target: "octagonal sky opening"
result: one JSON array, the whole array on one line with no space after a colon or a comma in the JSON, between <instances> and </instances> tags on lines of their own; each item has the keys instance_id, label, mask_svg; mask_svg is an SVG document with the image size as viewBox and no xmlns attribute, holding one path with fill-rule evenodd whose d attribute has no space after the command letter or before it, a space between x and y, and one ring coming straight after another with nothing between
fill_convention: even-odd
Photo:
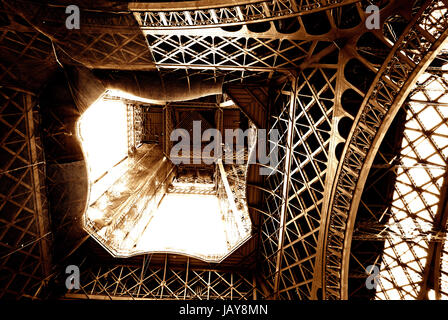
<instances>
[{"instance_id":1,"label":"octagonal sky opening","mask_svg":"<svg viewBox=\"0 0 448 320\"><path fill-rule=\"evenodd\" d=\"M221 162L198 175L191 175L191 171L180 174L178 168L164 154L160 145L156 143L142 143L135 134L144 121L140 102L129 99L129 95L117 96L117 92L106 92L99 100L90 106L78 121L78 138L80 139L88 170L89 192L88 204L83 217L83 228L114 257L127 257L150 253L172 253L190 256L209 262L219 263L251 237L252 226L246 201L228 193L224 185L236 187L228 182L226 172L240 172L240 189L246 185L244 177L248 165L224 166Z\"/></svg>"}]
</instances>

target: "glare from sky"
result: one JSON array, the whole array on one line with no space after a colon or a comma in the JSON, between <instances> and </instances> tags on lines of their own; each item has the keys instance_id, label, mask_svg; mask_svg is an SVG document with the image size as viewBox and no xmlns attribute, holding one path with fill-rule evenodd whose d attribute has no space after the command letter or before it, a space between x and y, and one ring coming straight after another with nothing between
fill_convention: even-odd
<instances>
[{"instance_id":1,"label":"glare from sky","mask_svg":"<svg viewBox=\"0 0 448 320\"><path fill-rule=\"evenodd\" d=\"M184 254L212 262L219 262L234 249L250 237L250 220L247 210L239 210L233 218L229 220L229 211L224 208L216 195L210 194L200 194L164 193L167 186L163 184L167 160L163 155L161 147L153 144L145 144L134 153L128 155L129 146L128 131L128 105L121 100L109 96L94 103L81 117L78 123L78 133L86 159L88 169L89 191L89 205L84 217L86 230L112 254L117 257L125 257L152 252L158 252ZM206 185L201 189L201 184L194 184L196 192L210 189L210 185ZM244 231L237 223L242 216L245 220ZM157 190L156 195L151 195L152 190ZM145 163L152 163L147 167L143 167ZM148 162L140 160L149 158ZM142 187L136 189L135 184ZM212 190L215 185L211 184Z\"/></svg>"},{"instance_id":2,"label":"glare from sky","mask_svg":"<svg viewBox=\"0 0 448 320\"><path fill-rule=\"evenodd\" d=\"M391 210L392 215L387 224L390 238L386 240L382 263L380 269L380 284L377 288L377 299L416 299L420 291L423 274L427 261L429 241L435 216L437 212L444 174L446 170L448 151L448 103L447 85L448 77L445 73L442 80L426 72L419 78L418 83L422 85L422 89L414 92L410 97L410 101L402 144L401 157L401 166L397 170L397 177ZM445 274L445 284L441 281L446 293L447 279ZM432 290L428 298L436 297ZM425 101L432 102L427 105Z\"/></svg>"},{"instance_id":3,"label":"glare from sky","mask_svg":"<svg viewBox=\"0 0 448 320\"><path fill-rule=\"evenodd\" d=\"M147 232L143 233L142 237L135 250L144 252L153 251L190 253L190 255L203 256L209 256L209 259L218 259L222 257L227 253L229 249L226 243L226 237L224 221L221 216L218 199L215 195L179 194L166 194L159 207L147 227Z\"/></svg>"},{"instance_id":4,"label":"glare from sky","mask_svg":"<svg viewBox=\"0 0 448 320\"><path fill-rule=\"evenodd\" d=\"M127 106L120 100L105 100L101 99L87 109L79 121L79 134L82 142L82 146L87 159L89 171L89 181L93 182L103 175L107 171L127 156L128 151L127 124Z\"/></svg>"}]
</instances>

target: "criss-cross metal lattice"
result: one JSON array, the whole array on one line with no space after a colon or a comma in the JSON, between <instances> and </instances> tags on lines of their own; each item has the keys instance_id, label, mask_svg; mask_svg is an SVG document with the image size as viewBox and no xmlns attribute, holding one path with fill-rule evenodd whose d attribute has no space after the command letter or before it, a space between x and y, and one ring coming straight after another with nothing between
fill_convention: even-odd
<instances>
[{"instance_id":1,"label":"criss-cross metal lattice","mask_svg":"<svg viewBox=\"0 0 448 320\"><path fill-rule=\"evenodd\" d=\"M45 61L44 71L50 73L57 65L56 57L63 64L81 64L90 68L106 68L138 70L158 69L160 73L193 79L198 74L206 74L211 78L225 77L225 82L262 82L275 88L265 111L269 116L270 129L278 129L280 133L278 144L279 162L263 185L247 185L248 190L261 190L265 197L262 204L257 204L256 212L261 216L259 263L246 274L186 266L179 269L168 267L168 257L163 268L145 264L141 267L117 264L83 267L82 288L65 296L75 298L139 299L249 299L262 298L306 299L320 297L317 289L322 288L323 298L338 299L347 297L348 262L351 255L350 245L357 209L360 205L363 187L378 147L398 109L410 91L416 79L434 57L447 34L446 1L416 1L406 17L400 16L396 0L384 6L383 14L387 15L382 30L367 31L364 25L366 5L373 1L281 1L235 1L230 5L211 5L193 9L174 5L135 3L127 8L135 13L105 13L100 23L94 11L85 10L82 16L83 30L77 34L53 27L64 7L29 6L23 1L10 1L7 13L9 19L14 16L11 9L15 7L30 25L12 23L1 29L2 63L1 81L15 90L1 89L7 105L21 106L24 98L35 99L31 93L47 80L45 72L34 74L46 80L36 84L24 75L23 68ZM427 212L434 218L437 194L432 185L440 188L441 170L429 168L439 151L446 159L445 148L431 138L440 134L418 121L429 110L438 111L426 99L422 107L411 106L409 120L419 122L405 136L407 147L420 145L420 140L433 145L435 152L425 155L416 152L405 161L426 161L424 165L409 170L402 164L392 210L395 232L385 240L388 247L379 249L386 274L378 296L390 298L393 292L401 297L417 297L429 279L425 257L431 252L444 252L434 264L440 263L440 296L446 296L446 245L432 248L430 244L443 242L431 230L429 246L410 244L402 226L410 220L416 226L432 220L422 216ZM39 145L37 136L24 134L19 120L14 125L13 114L24 114L23 110L8 111L3 106L1 119L6 132L2 147L2 157L14 159L2 174L12 188L3 192L1 221L4 227L0 244L9 250L1 267L3 295L35 296L48 273L40 274L43 263L49 261L41 237L47 233L30 232L34 224L24 227L27 218L20 218L25 212L28 218L45 216L45 198L41 207L32 208L29 201L38 199L43 182L32 191L22 171L39 175L43 170L33 171L29 161L21 168L14 166L25 159L23 144ZM81 205L71 206L62 198L51 205L63 222L57 233L70 227L66 216L75 216ZM341 13L348 8L360 15L359 21L350 27L342 27ZM328 30L313 30L314 23L306 17L310 14L321 21L328 19ZM163 112L165 130L173 127L172 108L166 106ZM17 238L33 237L33 242L11 244L15 228L24 233ZM24 262L17 272L9 265L11 258L21 254ZM413 169L423 171L430 179L420 184L412 174ZM393 267L410 276L404 284L393 277ZM7 144L11 132L22 136L24 143ZM281 30L287 18L292 18L298 30ZM49 174L48 183L57 185L63 177ZM412 200L424 205L419 211L410 210ZM359 99L353 108L347 108L343 102ZM163 144L166 153L170 143L165 135ZM47 26L32 17L44 16ZM384 224L373 237L381 237ZM60 133L69 135L62 122ZM53 164L47 167L68 166L76 164ZM354 14L344 20L357 22ZM47 138L61 144L53 134ZM367 236L354 233L354 240ZM442 81L434 76L429 81ZM60 190L62 196L71 192ZM411 219L400 217L403 212Z\"/></svg>"},{"instance_id":2,"label":"criss-cross metal lattice","mask_svg":"<svg viewBox=\"0 0 448 320\"><path fill-rule=\"evenodd\" d=\"M143 129L143 113L142 108L131 103L128 103L126 107L127 107L127 127L128 149L128 153L132 154L142 143Z\"/></svg>"},{"instance_id":3,"label":"criss-cross metal lattice","mask_svg":"<svg viewBox=\"0 0 448 320\"><path fill-rule=\"evenodd\" d=\"M133 3L128 6L135 14L142 28L149 30L154 29L176 29L204 27L230 26L235 25L246 24L252 22L262 22L288 18L329 9L356 2L356 0L305 0L295 1L289 0L249 1L245 0L234 3L221 5L214 3L203 3L202 6L189 6L188 2L182 4L178 6L172 5L167 9L162 6L154 4L145 4Z\"/></svg>"},{"instance_id":4,"label":"criss-cross metal lattice","mask_svg":"<svg viewBox=\"0 0 448 320\"><path fill-rule=\"evenodd\" d=\"M348 262L350 251L345 242L347 236L351 237L352 226L362 188L358 187L365 183L366 174L375 154L373 146L379 143L383 136L376 133L384 133L410 89L409 85L416 81L416 76L426 68L447 36L446 27L448 23L446 11L446 4L440 1L427 1L408 26L382 66L359 111L352 131L346 144L334 184L335 190L332 196L327 228L326 245L323 252L324 264L325 297L332 299L346 298L347 294L346 280L348 275Z\"/></svg>"},{"instance_id":5,"label":"criss-cross metal lattice","mask_svg":"<svg viewBox=\"0 0 448 320\"><path fill-rule=\"evenodd\" d=\"M370 294L370 298L385 299L409 299L446 298L446 271L443 260L446 237L446 165L448 148L446 120L447 112L446 107L447 84L445 72L439 68L430 67L419 79L403 109L404 116L399 116L404 124L395 147L388 146L393 135L388 133L369 174L368 184L360 203L353 240L349 278L349 297L358 297L365 286L366 274L370 273L369 266L375 265L379 269L378 288ZM350 285L350 281L354 282L361 279L357 286ZM385 181L383 177L388 175L393 177ZM382 151L386 146L391 154ZM377 254L371 254L376 246ZM373 194L369 199L364 195ZM388 187L380 185L388 182ZM432 296L428 296L432 289Z\"/></svg>"},{"instance_id":6,"label":"criss-cross metal lattice","mask_svg":"<svg viewBox=\"0 0 448 320\"><path fill-rule=\"evenodd\" d=\"M39 130L39 119L35 96L3 87L0 91L0 121L3 129L0 138L1 157L0 188L0 282L0 298L23 297L33 298L39 294L51 269L50 241L52 237L48 219L48 207L45 188L45 162Z\"/></svg>"},{"instance_id":7,"label":"criss-cross metal lattice","mask_svg":"<svg viewBox=\"0 0 448 320\"><path fill-rule=\"evenodd\" d=\"M256 80L265 78L270 75L277 75L298 68L306 59L313 54L319 41L296 40L269 38L252 38L216 36L212 37L191 35L180 36L175 34L171 35L163 35L151 34L147 37L156 65L164 74L175 73L179 74L183 77L187 76L192 77L196 74L207 73L210 78L225 77L225 81L229 83L237 81Z\"/></svg>"},{"instance_id":8,"label":"criss-cross metal lattice","mask_svg":"<svg viewBox=\"0 0 448 320\"><path fill-rule=\"evenodd\" d=\"M65 294L65 298L90 299L97 299L101 297L109 300L132 299L164 299L187 300L214 300L218 299L233 300L250 300L263 298L263 293L257 289L255 275L249 272L226 272L210 269L190 269L188 262L184 269L171 268L166 264L159 268L149 265L150 257L149 255L142 266L134 267L123 265L117 265L110 268L106 268L99 266L94 266L82 272L80 277L82 285L79 289L70 290Z\"/></svg>"},{"instance_id":9,"label":"criss-cross metal lattice","mask_svg":"<svg viewBox=\"0 0 448 320\"><path fill-rule=\"evenodd\" d=\"M273 192L266 197L267 216L264 216L262 239L263 256L266 262L267 274L273 275L273 291L282 297L289 299L311 299L312 282L314 277L315 258L318 251L318 236L325 183L325 177L329 153L330 137L335 91L336 68L305 69L294 81L298 86L290 88L289 95L284 95L285 89L280 90L276 103L281 112L273 118L272 128L280 132L279 148L280 160L274 169L274 173L267 180Z\"/></svg>"},{"instance_id":10,"label":"criss-cross metal lattice","mask_svg":"<svg viewBox=\"0 0 448 320\"><path fill-rule=\"evenodd\" d=\"M410 94L400 158L396 162L400 164L396 171L397 175L389 221L385 224L388 230L384 232L387 237L380 269L380 288L377 293L377 298L384 299L401 299L418 298L424 278L425 268L425 263L429 259L430 243L435 241L444 242L446 226L436 226L436 217L438 213L443 184L446 183L444 176L447 168L448 144L446 133L448 129L447 124L448 109L445 103L448 90L446 75L425 73L419 80L417 88ZM442 293L446 298L445 284Z\"/></svg>"}]
</instances>

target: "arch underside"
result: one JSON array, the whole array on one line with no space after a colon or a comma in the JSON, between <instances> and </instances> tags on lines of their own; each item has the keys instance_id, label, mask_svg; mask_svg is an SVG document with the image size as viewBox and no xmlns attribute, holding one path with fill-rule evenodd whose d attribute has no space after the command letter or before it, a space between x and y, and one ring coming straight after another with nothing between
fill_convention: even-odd
<instances>
[{"instance_id":1,"label":"arch underside","mask_svg":"<svg viewBox=\"0 0 448 320\"><path fill-rule=\"evenodd\" d=\"M415 87L419 77L428 72L446 90L446 79L431 63L446 52L442 50L448 33L448 1L381 1L381 30L367 30L365 9L372 1L234 1L229 5L192 2L193 8L177 6L170 8L167 3L133 3L120 8L125 13L104 15L99 19L95 10L85 12L80 32L71 33L55 24L63 7L49 9L44 5L25 5L18 1L2 1L0 11L9 23L1 27L2 71L0 76L2 101L0 119L6 128L1 147L5 159L0 178L9 189L2 190L2 210L9 213L1 222L5 229L18 234L18 240L13 245L6 231L0 234L6 257L0 264L4 273L11 276L0 295L39 296L50 278L60 282L49 261L54 255L54 267L70 261L76 264L85 261L86 251L94 249L85 265L82 289L68 293L66 298L149 299L334 299L388 297L387 292L396 289L400 298L425 298L432 288L440 298L445 296L446 248L443 240L448 212L443 205L439 205L429 220L431 236L425 243L393 242L383 234L389 220L401 222L397 211L405 212L419 225L419 215L404 205L399 211L395 200L407 171L397 171L389 178L390 167L404 166L405 156L399 156L403 139L416 148L420 140L434 141L434 131L420 122L419 138L406 137L407 119L415 119L441 101L430 96L415 109L407 101L426 86ZM261 178L257 164L249 166L246 184L247 199L255 236L250 245L240 248L222 264L210 265L185 257L162 254L147 255L118 262L103 255L78 230L68 250L53 244L54 239L61 240L77 228L74 222L83 208L83 195L69 192L76 181L76 173L67 177L65 170L86 170L81 154L69 137L73 118L79 117L81 102L74 92L69 102L59 102L59 110L46 101L38 101L38 94L60 65L77 68L149 72L188 83L201 79L213 83L224 82L223 90L258 127L279 130L278 160L270 176ZM381 287L374 293L364 288L367 265L379 265L386 274L401 257L400 253L390 254L402 243L407 244L414 257L407 262L419 264L403 272L420 274L401 287L391 276L385 279L394 289ZM436 144L434 153L439 153L442 161L436 175L427 169L436 189L434 203L446 201L446 151L444 145ZM43 123L49 127L35 136L31 133L41 113L40 108L47 111ZM406 186L426 201L421 189L430 187L408 178ZM27 258L32 270L23 262L17 274L13 272L14 255ZM21 251L14 253L22 238L33 243ZM417 157L417 163L431 162L431 155ZM377 181L390 184L388 191L383 194ZM434 128L442 126L446 118L443 113ZM35 19L38 12L45 19L46 25ZM23 285L14 285L23 277L30 279ZM371 202L379 195L385 197L378 203ZM23 228L23 220L30 219L30 224ZM379 213L388 211L387 219ZM55 217L50 225L48 215ZM98 252L99 260L91 259Z\"/></svg>"},{"instance_id":2,"label":"arch underside","mask_svg":"<svg viewBox=\"0 0 448 320\"><path fill-rule=\"evenodd\" d=\"M398 41L399 46L394 47L376 77L376 81L370 88L369 93L365 98L356 119L356 125L352 131L344 148L334 185L331 200L331 210L328 219L328 233L326 237L326 262L324 266L325 298L348 298L347 285L351 240L353 233L353 226L366 178L378 149L397 112L403 104L418 78L426 69L444 46L446 35L446 13L445 4L439 2L425 3ZM416 32L421 29L432 32Z\"/></svg>"}]
</instances>

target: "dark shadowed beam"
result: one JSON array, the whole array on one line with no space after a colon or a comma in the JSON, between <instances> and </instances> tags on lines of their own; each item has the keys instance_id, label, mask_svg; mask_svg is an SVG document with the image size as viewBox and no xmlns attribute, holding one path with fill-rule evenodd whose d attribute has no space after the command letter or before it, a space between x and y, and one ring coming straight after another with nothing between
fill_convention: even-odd
<instances>
[{"instance_id":1,"label":"dark shadowed beam","mask_svg":"<svg viewBox=\"0 0 448 320\"><path fill-rule=\"evenodd\" d=\"M44 209L45 201L43 201L41 192L45 190L45 186L40 185L43 180L40 176L40 171L37 165L39 161L38 148L36 140L35 116L34 114L36 102L31 95L27 94L23 96L24 109L26 113L26 126L27 139L29 147L29 157L32 167L32 185L34 194L35 210L35 215L38 232L40 238L41 262L44 276L46 277L50 274L51 268L51 261L50 244L46 236L49 234L50 230L48 211Z\"/></svg>"},{"instance_id":2,"label":"dark shadowed beam","mask_svg":"<svg viewBox=\"0 0 448 320\"><path fill-rule=\"evenodd\" d=\"M448 169L445 173L443 180L443 184L439 201L438 210L434 219L432 240L429 245L428 250L428 254L424 271L421 288L417 299L428 299L428 293L430 289L434 289L436 294L436 299L441 299L440 288L440 284L441 260L443 253L443 249L445 241L437 241L436 237L446 234L446 229L448 218Z\"/></svg>"},{"instance_id":3,"label":"dark shadowed beam","mask_svg":"<svg viewBox=\"0 0 448 320\"><path fill-rule=\"evenodd\" d=\"M225 91L228 95L240 109L247 118L255 124L257 128L265 128L266 118L267 120L268 104L268 88L264 87L257 86L243 85L230 85L225 88Z\"/></svg>"},{"instance_id":4,"label":"dark shadowed beam","mask_svg":"<svg viewBox=\"0 0 448 320\"><path fill-rule=\"evenodd\" d=\"M242 0L229 2L225 1L203 0L199 1L168 2L156 3L149 3L133 2L128 5L129 10L135 13L139 22L142 27L149 30L168 29L188 29L200 27L204 28L226 26L233 26L245 24L265 22L295 17L327 10L358 2L360 0L336 0L332 1L322 0L302 0L298 1L290 0Z\"/></svg>"},{"instance_id":5,"label":"dark shadowed beam","mask_svg":"<svg viewBox=\"0 0 448 320\"><path fill-rule=\"evenodd\" d=\"M432 25L430 17L438 15L438 10L446 4L435 0L425 2L419 12L408 25L395 46L383 64L368 92L358 113L353 127L358 126L363 130L352 130L349 135L338 168L330 199L329 218L326 222L326 242L323 253L324 260L324 298L331 299L347 299L348 270L351 248L351 240L354 222L368 173L377 151L393 119L412 89L419 75L424 72L431 62L437 55L448 36L446 29L446 21L442 19L436 19ZM415 30L423 27L427 29L433 26L438 31L432 36L426 38L425 34ZM428 43L416 54L415 48L411 46L414 41ZM371 94L378 89L384 90L388 89L380 100L377 95ZM365 121L367 115L373 112L375 119L371 122ZM406 72L398 71L399 77L390 76L398 67ZM399 63L390 63L396 59Z\"/></svg>"},{"instance_id":6,"label":"dark shadowed beam","mask_svg":"<svg viewBox=\"0 0 448 320\"><path fill-rule=\"evenodd\" d=\"M292 91L290 95L290 99L288 116L287 133L288 134L287 139L285 163L283 174L282 206L280 216L279 234L276 258L276 265L274 281L274 299L279 299L279 290L281 274L281 268L284 249L284 241L286 229L286 223L289 200L288 193L289 195L292 156L293 152L293 142L295 123L295 113L297 97L297 77L292 80Z\"/></svg>"}]
</instances>

